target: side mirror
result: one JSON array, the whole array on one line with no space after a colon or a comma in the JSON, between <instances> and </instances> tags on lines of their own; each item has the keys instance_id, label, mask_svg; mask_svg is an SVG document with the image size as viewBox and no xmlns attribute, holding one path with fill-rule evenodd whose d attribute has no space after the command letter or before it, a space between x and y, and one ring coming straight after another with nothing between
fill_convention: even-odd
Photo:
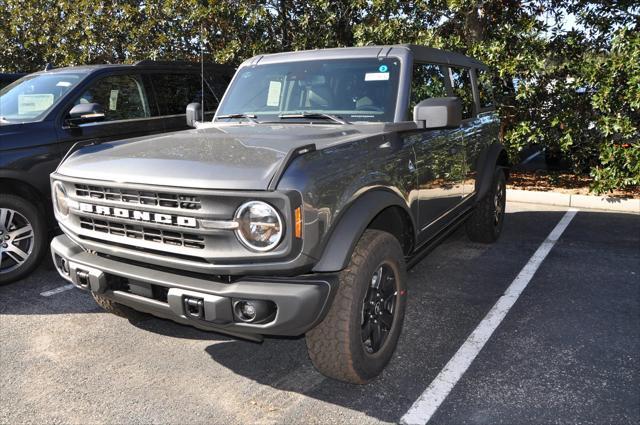
<instances>
[{"instance_id":1,"label":"side mirror","mask_svg":"<svg viewBox=\"0 0 640 425\"><path fill-rule=\"evenodd\" d=\"M438 98L431 98L420 102L414 107L413 116L414 121L417 122L419 127L427 129L451 127L459 127L462 120L462 103L459 97L442 97Z\"/></svg>"},{"instance_id":2,"label":"side mirror","mask_svg":"<svg viewBox=\"0 0 640 425\"><path fill-rule=\"evenodd\" d=\"M86 123L97 122L103 120L105 116L104 109L100 104L94 103L82 103L74 106L70 111L67 119L68 125L75 126Z\"/></svg>"},{"instance_id":3,"label":"side mirror","mask_svg":"<svg viewBox=\"0 0 640 425\"><path fill-rule=\"evenodd\" d=\"M189 103L186 108L186 122L188 127L196 128L196 124L202 116L202 107L200 103Z\"/></svg>"}]
</instances>

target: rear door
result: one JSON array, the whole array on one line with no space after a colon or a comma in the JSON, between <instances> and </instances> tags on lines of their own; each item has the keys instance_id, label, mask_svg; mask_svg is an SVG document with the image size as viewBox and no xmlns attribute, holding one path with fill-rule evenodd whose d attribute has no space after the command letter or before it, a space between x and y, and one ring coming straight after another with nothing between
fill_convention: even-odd
<instances>
[{"instance_id":1,"label":"rear door","mask_svg":"<svg viewBox=\"0 0 640 425\"><path fill-rule=\"evenodd\" d=\"M476 190L476 179L478 171L480 158L483 152L494 142L498 142L499 132L499 119L495 109L495 104L492 87L492 82L488 71L480 69L475 69L475 78L474 82L476 97L476 103L478 112L473 122L473 130L465 141L465 175L463 187L465 199L473 195Z\"/></svg>"},{"instance_id":2,"label":"rear door","mask_svg":"<svg viewBox=\"0 0 640 425\"><path fill-rule=\"evenodd\" d=\"M136 73L118 73L97 78L72 101L66 108L60 121L57 125L63 151L67 151L75 142L100 142L123 139L163 132L164 128L153 103L149 102L148 91L140 75ZM79 103L99 103L105 110L105 119L99 122L70 126L66 119L71 108Z\"/></svg>"},{"instance_id":3,"label":"rear door","mask_svg":"<svg viewBox=\"0 0 640 425\"><path fill-rule=\"evenodd\" d=\"M186 120L186 108L189 103L204 103L205 121L209 121L213 118L230 77L223 75L213 75L205 70L205 77L204 82L200 76L200 72L186 72L172 71L152 72L147 75L154 89L155 97L158 107L162 116L166 131L174 131L187 129Z\"/></svg>"}]
</instances>

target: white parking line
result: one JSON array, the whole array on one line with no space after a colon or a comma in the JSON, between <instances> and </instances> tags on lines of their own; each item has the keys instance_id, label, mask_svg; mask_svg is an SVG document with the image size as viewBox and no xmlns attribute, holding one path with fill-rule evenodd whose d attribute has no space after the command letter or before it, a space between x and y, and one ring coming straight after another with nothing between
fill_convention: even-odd
<instances>
[{"instance_id":1,"label":"white parking line","mask_svg":"<svg viewBox=\"0 0 640 425\"><path fill-rule=\"evenodd\" d=\"M401 419L400 423L409 425L426 424L430 419L466 371L527 286L541 264L576 214L577 210L569 209L536 251L505 292L491 309L472 333L418 399Z\"/></svg>"},{"instance_id":2,"label":"white parking line","mask_svg":"<svg viewBox=\"0 0 640 425\"><path fill-rule=\"evenodd\" d=\"M40 293L41 296L47 297L66 291L74 288L75 286L72 284L68 284L57 288Z\"/></svg>"},{"instance_id":3,"label":"white parking line","mask_svg":"<svg viewBox=\"0 0 640 425\"><path fill-rule=\"evenodd\" d=\"M526 164L531 161L537 157L542 154L542 151L538 151L532 154L523 161L522 160L521 164Z\"/></svg>"}]
</instances>

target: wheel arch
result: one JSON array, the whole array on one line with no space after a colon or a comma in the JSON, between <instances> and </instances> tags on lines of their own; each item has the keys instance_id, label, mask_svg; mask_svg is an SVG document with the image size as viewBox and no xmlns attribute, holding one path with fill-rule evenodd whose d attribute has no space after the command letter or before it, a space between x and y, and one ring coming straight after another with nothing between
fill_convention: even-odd
<instances>
[{"instance_id":1,"label":"wheel arch","mask_svg":"<svg viewBox=\"0 0 640 425\"><path fill-rule=\"evenodd\" d=\"M397 238L406 256L410 253L415 243L415 227L411 213L406 203L402 197L388 188L376 188L368 191L354 199L339 217L324 246L321 257L313 268L313 272L334 272L344 269L348 264L357 243L365 231L370 228L387 231Z\"/></svg>"},{"instance_id":2,"label":"wheel arch","mask_svg":"<svg viewBox=\"0 0 640 425\"><path fill-rule=\"evenodd\" d=\"M483 198L489 190L492 183L495 169L500 167L504 171L506 179L508 180L510 168L510 164L507 152L503 145L499 143L495 143L490 145L481 156L478 169L479 170L478 177L476 181L476 200L479 200Z\"/></svg>"},{"instance_id":3,"label":"wheel arch","mask_svg":"<svg viewBox=\"0 0 640 425\"><path fill-rule=\"evenodd\" d=\"M11 194L28 200L31 202L41 206L45 206L45 198L44 194L31 184L22 180L10 177L1 176L0 179L0 193Z\"/></svg>"}]
</instances>

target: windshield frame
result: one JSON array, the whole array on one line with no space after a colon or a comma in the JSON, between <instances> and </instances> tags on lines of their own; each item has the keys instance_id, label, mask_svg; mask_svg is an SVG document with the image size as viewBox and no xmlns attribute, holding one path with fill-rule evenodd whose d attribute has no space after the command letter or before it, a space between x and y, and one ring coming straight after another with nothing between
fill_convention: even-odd
<instances>
[{"instance_id":1,"label":"windshield frame","mask_svg":"<svg viewBox=\"0 0 640 425\"><path fill-rule=\"evenodd\" d=\"M3 95L15 87L26 81L43 76L58 76L62 77L66 75L78 76L78 80L71 88L56 99L48 108L32 119L7 119L0 121L0 125L11 125L37 123L52 119L60 105L71 95L77 91L87 79L90 74L89 72L80 71L72 69L64 70L65 71L53 72L37 72L28 74L0 89L0 93Z\"/></svg>"},{"instance_id":2,"label":"windshield frame","mask_svg":"<svg viewBox=\"0 0 640 425\"><path fill-rule=\"evenodd\" d=\"M395 109L390 112L393 117L393 121L377 121L351 120L345 116L339 115L339 117L353 124L378 124L388 122L405 122L407 119L405 110L409 102L407 88L411 80L411 71L413 60L413 53L407 48L392 49L391 54L379 55L380 49L370 49L364 54L356 48L338 48L316 51L291 52L284 54L269 55L249 59L239 66L222 98L212 122L219 123L226 122L218 119L218 115L228 115L222 112L229 98L231 92L237 83L241 75L246 68L256 68L267 65L319 61L360 59L399 60L399 70L394 103ZM285 120L278 121L279 124L293 124L303 122L299 120ZM312 109L299 112L320 113L329 113L328 111ZM273 124L274 120L268 120L263 123ZM317 122L317 119L309 119L310 122ZM323 123L332 123L325 119Z\"/></svg>"}]
</instances>

